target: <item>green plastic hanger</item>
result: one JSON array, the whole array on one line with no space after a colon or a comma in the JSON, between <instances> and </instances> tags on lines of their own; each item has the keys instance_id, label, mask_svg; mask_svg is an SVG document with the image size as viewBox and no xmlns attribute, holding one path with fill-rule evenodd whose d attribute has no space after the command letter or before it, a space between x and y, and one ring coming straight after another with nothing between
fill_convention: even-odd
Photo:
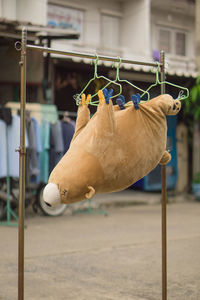
<instances>
[{"instance_id":1,"label":"green plastic hanger","mask_svg":"<svg viewBox=\"0 0 200 300\"><path fill-rule=\"evenodd\" d=\"M116 69L116 75L115 82L122 82L126 83L130 85L134 88L143 93L141 96L141 99L146 93L147 97L147 102L150 98L150 93L149 95L148 91L146 91L140 88L127 80L123 79L120 79L119 76L119 71L121 64L122 59L119 57L118 56L119 62L119 63Z\"/></svg>"},{"instance_id":2,"label":"green plastic hanger","mask_svg":"<svg viewBox=\"0 0 200 300\"><path fill-rule=\"evenodd\" d=\"M100 89L102 90L109 86L111 84L113 84L119 87L119 93L118 93L112 97L116 97L120 95L122 91L122 85L114 81L109 79L102 75L100 76L98 76L97 71L98 60L98 55L96 55L96 59L94 63L94 74L93 78L89 80L89 81L81 92L81 93L74 96L77 105L81 104L80 103L81 97L84 92L92 82L96 79L100 79L102 78L109 82L102 88ZM94 93L96 94L91 95L90 100L88 104L96 106L99 104L99 100L91 100L99 93Z\"/></svg>"},{"instance_id":3,"label":"green plastic hanger","mask_svg":"<svg viewBox=\"0 0 200 300\"><path fill-rule=\"evenodd\" d=\"M159 62L156 70L156 82L150 86L148 87L146 91L149 92L150 89L158 85L164 84L168 85L181 89L176 100L180 100L180 101L188 98L189 96L189 90L186 88L182 86L177 85L167 81L162 81L162 83L159 79L160 65L160 64ZM184 91L186 91L186 94L184 94Z\"/></svg>"}]
</instances>

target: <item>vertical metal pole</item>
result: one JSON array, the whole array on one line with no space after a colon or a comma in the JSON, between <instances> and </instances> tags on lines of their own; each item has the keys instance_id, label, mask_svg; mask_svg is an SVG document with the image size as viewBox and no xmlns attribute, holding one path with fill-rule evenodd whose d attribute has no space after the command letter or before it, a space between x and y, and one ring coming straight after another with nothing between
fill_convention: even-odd
<instances>
[{"instance_id":1,"label":"vertical metal pole","mask_svg":"<svg viewBox=\"0 0 200 300\"><path fill-rule=\"evenodd\" d=\"M18 235L18 300L24 300L24 210L25 204L24 206L25 200L25 157L26 153L25 148L25 115L26 93L26 51L27 37L27 33L24 27L22 31L21 50L21 59L20 63L21 71L21 84L20 107L20 145L19 152L20 156L19 161L19 212Z\"/></svg>"},{"instance_id":2,"label":"vertical metal pole","mask_svg":"<svg viewBox=\"0 0 200 300\"><path fill-rule=\"evenodd\" d=\"M161 172L162 200L162 300L167 300L167 217L166 219L167 211L166 206L167 201L167 197L166 178L166 166L162 164L161 168ZM161 75L161 81L162 83L165 79L165 55L164 51L160 51ZM161 94L165 94L165 84L161 84Z\"/></svg>"}]
</instances>

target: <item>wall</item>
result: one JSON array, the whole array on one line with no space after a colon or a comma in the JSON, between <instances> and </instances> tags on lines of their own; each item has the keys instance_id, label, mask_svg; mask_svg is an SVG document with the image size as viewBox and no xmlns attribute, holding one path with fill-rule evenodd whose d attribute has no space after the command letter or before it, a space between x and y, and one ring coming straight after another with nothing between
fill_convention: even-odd
<instances>
[{"instance_id":1,"label":"wall","mask_svg":"<svg viewBox=\"0 0 200 300\"><path fill-rule=\"evenodd\" d=\"M0 0L0 18L4 18L10 21L14 20L21 21L30 22L34 24L42 25L46 25L46 10L47 0L33 0L35 1L27 0Z\"/></svg>"},{"instance_id":2,"label":"wall","mask_svg":"<svg viewBox=\"0 0 200 300\"><path fill-rule=\"evenodd\" d=\"M162 25L167 26L172 28L176 28L185 30L190 34L189 39L190 37L189 45L190 43L190 56L194 56L194 46L191 41L194 41L194 17L190 17L179 14L166 11L164 11L156 9L152 9L151 13L151 17L152 37L152 48L155 44L155 39L156 35L155 28L156 25Z\"/></svg>"},{"instance_id":3,"label":"wall","mask_svg":"<svg viewBox=\"0 0 200 300\"><path fill-rule=\"evenodd\" d=\"M1 18L5 18L9 20L15 20L16 18L16 0L0 0L0 16Z\"/></svg>"},{"instance_id":4,"label":"wall","mask_svg":"<svg viewBox=\"0 0 200 300\"><path fill-rule=\"evenodd\" d=\"M150 0L135 0L133 1L123 2L123 15L121 31L121 45L123 45L124 52L124 56L128 57L132 57L143 58L150 56Z\"/></svg>"},{"instance_id":5,"label":"wall","mask_svg":"<svg viewBox=\"0 0 200 300\"><path fill-rule=\"evenodd\" d=\"M169 69L174 70L174 72L184 71L185 72L193 72L195 69L195 61L194 32L195 22L193 14L187 15L186 11L185 14L178 12L174 11L171 9L167 10L163 10L153 7L151 9L151 51L156 50L162 50L157 48L157 40L158 36L157 27L162 26L167 27L172 29L182 30L187 33L187 41L186 39L187 47L187 56L178 56L174 54L167 54L168 63Z\"/></svg>"},{"instance_id":6,"label":"wall","mask_svg":"<svg viewBox=\"0 0 200 300\"><path fill-rule=\"evenodd\" d=\"M46 10L47 0L36 0L32 1L28 0L17 0L17 4L16 15L18 21L21 21L30 22L34 24L42 25L46 25ZM9 0L11 1L13 0Z\"/></svg>"},{"instance_id":7,"label":"wall","mask_svg":"<svg viewBox=\"0 0 200 300\"><path fill-rule=\"evenodd\" d=\"M31 22L34 24L46 25L47 21L47 7L48 3L57 4L76 9L82 10L84 15L83 26L83 36L79 41L75 40L56 41L52 42L52 47L72 51L95 53L113 56L119 56L137 60L152 60L152 50L155 46L155 26L157 23L176 24L176 26L182 26L187 27L190 33L190 54L189 58L171 58L172 65L175 69L174 73L182 69L189 71L193 70L195 66L193 61L194 59L193 34L194 30L194 19L191 13L186 17L187 11L185 10L184 14L167 10L168 6L163 10L156 5L150 6L154 0L133 0L129 1L105 0L74 0L72 1L58 0L0 0L0 16L15 20ZM102 42L102 14L106 14L112 16L118 16L120 19L120 32L119 34L120 42L118 47L108 48ZM6 75L1 76L1 80L17 81L14 74L18 74L11 71L1 72ZM30 81L41 81L42 70L40 70L40 76L38 76L37 70L30 70ZM160 3L160 7L162 7L160 0L155 3Z\"/></svg>"},{"instance_id":8,"label":"wall","mask_svg":"<svg viewBox=\"0 0 200 300\"><path fill-rule=\"evenodd\" d=\"M74 51L90 52L94 53L96 51L99 53L104 53L106 45L102 44L101 28L101 24L102 20L101 17L102 13L107 14L113 16L121 16L122 12L121 11L121 4L117 1L108 1L104 0L100 1L96 0L76 1L71 2L67 1L51 0L50 3L53 4L63 5L71 8L78 9L82 10L84 14L83 29L83 34L82 38L78 41L73 40L71 41L56 41L52 43L52 46L59 49L63 48Z\"/></svg>"}]
</instances>

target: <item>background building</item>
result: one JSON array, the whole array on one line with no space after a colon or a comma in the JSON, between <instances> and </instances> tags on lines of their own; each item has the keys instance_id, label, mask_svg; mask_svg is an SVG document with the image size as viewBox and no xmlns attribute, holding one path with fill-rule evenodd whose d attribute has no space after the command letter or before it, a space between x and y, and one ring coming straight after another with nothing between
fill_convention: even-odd
<instances>
[{"instance_id":1,"label":"background building","mask_svg":"<svg viewBox=\"0 0 200 300\"><path fill-rule=\"evenodd\" d=\"M169 79L189 85L197 75L195 64L195 20L194 16L195 4L192 0L175 1L169 0L164 2L155 0L111 1L97 1L87 0L83 1L45 0L8 0L0 0L0 34L1 70L0 81L1 85L0 92L0 101L16 100L19 81L19 70L18 66L19 56L14 47L14 42L20 38L20 31L23 25L27 25L29 42L50 45L55 48L76 51L124 57L139 60L158 60L160 48L165 50L167 55L167 71ZM38 54L31 54L31 63L28 70L28 101L40 102L46 99L54 104L56 91L56 82L59 82L59 76L68 78L62 86L68 84L76 87L75 81L81 82L90 69L90 62L86 60L82 61L78 59L68 59L52 56L49 63L45 65L45 58ZM134 81L148 83L155 79L148 68L129 67L121 73L121 77ZM100 71L114 77L114 70L108 62ZM49 84L44 85L53 92L50 96L45 96L40 90L45 83L44 79L48 80Z\"/></svg>"},{"instance_id":2,"label":"background building","mask_svg":"<svg viewBox=\"0 0 200 300\"><path fill-rule=\"evenodd\" d=\"M0 80L0 104L4 104L9 101L19 101L19 81L20 75L19 64L20 56L14 47L15 41L20 40L21 30L24 25L27 26L29 43L38 44L64 50L124 57L136 60L153 61L159 61L159 54L161 49L166 52L167 66L167 80L174 83L190 88L194 83L197 76L197 70L195 60L195 0L168 0L164 1L154 0L101 0L76 0L72 1L58 0L0 0L0 63L1 67ZM45 56L41 53L28 51L27 88L27 102L56 104L58 110L75 112L77 108L73 96L82 90L88 81L93 77L94 67L88 59L64 58L58 55ZM155 70L147 67L122 65L120 72L120 78L126 79L138 86L145 89L155 81ZM109 63L99 61L98 68L98 74L114 79L116 75L116 67ZM124 86L124 94L128 97L136 91L132 86ZM167 85L167 92L177 98L179 90ZM105 83L101 81L95 81L93 90L100 88ZM152 96L158 94L158 89L152 90Z\"/></svg>"}]
</instances>

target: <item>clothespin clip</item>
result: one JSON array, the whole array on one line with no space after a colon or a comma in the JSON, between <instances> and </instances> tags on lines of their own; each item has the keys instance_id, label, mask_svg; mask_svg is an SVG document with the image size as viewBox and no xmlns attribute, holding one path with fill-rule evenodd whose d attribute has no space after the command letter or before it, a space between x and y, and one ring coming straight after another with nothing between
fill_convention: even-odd
<instances>
[{"instance_id":1,"label":"clothespin clip","mask_svg":"<svg viewBox=\"0 0 200 300\"><path fill-rule=\"evenodd\" d=\"M99 102L101 106L105 100L104 94L103 94L102 90L99 90L98 92Z\"/></svg>"},{"instance_id":2,"label":"clothespin clip","mask_svg":"<svg viewBox=\"0 0 200 300\"><path fill-rule=\"evenodd\" d=\"M109 90L105 88L104 90L103 88L103 93L105 98L106 104L109 104L109 99L112 97L113 93L113 89L109 89Z\"/></svg>"},{"instance_id":3,"label":"clothespin clip","mask_svg":"<svg viewBox=\"0 0 200 300\"><path fill-rule=\"evenodd\" d=\"M84 106L85 104L88 105L91 99L91 95L90 94L86 96L88 97L86 98L85 94L82 94L81 97L82 98L81 101L81 105Z\"/></svg>"},{"instance_id":4,"label":"clothespin clip","mask_svg":"<svg viewBox=\"0 0 200 300\"><path fill-rule=\"evenodd\" d=\"M138 93L133 95L132 94L131 99L132 101L135 108L135 109L139 109L139 105L138 105L140 102L140 94Z\"/></svg>"},{"instance_id":5,"label":"clothespin clip","mask_svg":"<svg viewBox=\"0 0 200 300\"><path fill-rule=\"evenodd\" d=\"M125 97L122 95L121 95L117 97L119 98L116 99L116 103L117 103L121 110L125 109L124 103L125 105Z\"/></svg>"},{"instance_id":6,"label":"clothespin clip","mask_svg":"<svg viewBox=\"0 0 200 300\"><path fill-rule=\"evenodd\" d=\"M81 97L81 105L84 106L86 101L86 99L85 94L82 94Z\"/></svg>"}]
</instances>

